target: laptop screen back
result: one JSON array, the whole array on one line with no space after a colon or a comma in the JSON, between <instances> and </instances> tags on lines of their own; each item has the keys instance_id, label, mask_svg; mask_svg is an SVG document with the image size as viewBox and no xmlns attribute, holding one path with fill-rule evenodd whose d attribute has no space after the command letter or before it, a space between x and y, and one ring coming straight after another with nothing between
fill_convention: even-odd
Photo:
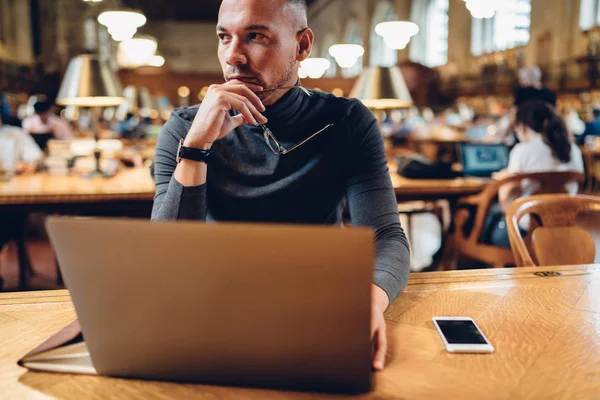
<instances>
[{"instance_id":1,"label":"laptop screen back","mask_svg":"<svg viewBox=\"0 0 600 400\"><path fill-rule=\"evenodd\" d=\"M480 144L462 143L462 154L463 170L465 175L469 176L486 177L490 177L492 173L500 171L508 166L508 148L502 144Z\"/></svg>"}]
</instances>

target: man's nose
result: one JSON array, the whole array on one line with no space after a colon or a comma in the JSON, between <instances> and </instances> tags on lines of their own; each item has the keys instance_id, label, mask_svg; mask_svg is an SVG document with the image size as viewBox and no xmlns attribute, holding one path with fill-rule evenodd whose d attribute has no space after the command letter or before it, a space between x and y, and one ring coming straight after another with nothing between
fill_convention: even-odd
<instances>
[{"instance_id":1,"label":"man's nose","mask_svg":"<svg viewBox=\"0 0 600 400\"><path fill-rule=\"evenodd\" d=\"M246 49L244 43L238 39L234 39L228 47L226 61L228 65L233 66L241 64L244 65L248 63L248 58L246 54Z\"/></svg>"}]
</instances>

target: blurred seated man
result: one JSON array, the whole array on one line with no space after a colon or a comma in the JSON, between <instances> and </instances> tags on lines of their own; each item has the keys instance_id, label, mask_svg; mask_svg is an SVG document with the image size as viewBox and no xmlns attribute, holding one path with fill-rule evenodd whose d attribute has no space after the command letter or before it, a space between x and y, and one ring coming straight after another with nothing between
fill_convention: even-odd
<instances>
[{"instance_id":1,"label":"blurred seated man","mask_svg":"<svg viewBox=\"0 0 600 400\"><path fill-rule=\"evenodd\" d=\"M30 173L35 171L37 165L42 159L43 153L29 134L25 130L13 126L3 125L1 118L0 121L0 168L3 178L7 178L14 174ZM9 240L17 235L23 229L27 216L25 213L11 212L4 213L0 212L0 252ZM0 276L0 290L2 287L2 279Z\"/></svg>"},{"instance_id":2,"label":"blurred seated man","mask_svg":"<svg viewBox=\"0 0 600 400\"><path fill-rule=\"evenodd\" d=\"M581 145L585 143L585 138L589 136L594 137L600 137L600 109L597 108L593 110L593 120L585 125L585 129L582 135L577 138L577 143Z\"/></svg>"},{"instance_id":3,"label":"blurred seated man","mask_svg":"<svg viewBox=\"0 0 600 400\"><path fill-rule=\"evenodd\" d=\"M7 164L12 164L12 171L16 174L35 171L38 164L42 161L43 153L39 147L28 132L21 128L3 124L2 118L0 118L0 169L4 169Z\"/></svg>"},{"instance_id":4,"label":"blurred seated man","mask_svg":"<svg viewBox=\"0 0 600 400\"><path fill-rule=\"evenodd\" d=\"M555 93L548 89L543 87L542 82L542 73L539 67L535 66L523 67L519 72L519 82L520 86L515 92L514 106L518 108L524 104L533 101L541 101L555 107L557 99Z\"/></svg>"},{"instance_id":5,"label":"blurred seated man","mask_svg":"<svg viewBox=\"0 0 600 400\"><path fill-rule=\"evenodd\" d=\"M73 138L72 128L68 122L62 118L54 114L51 110L51 104L48 102L37 102L34 106L35 114L23 120L23 128L29 132L42 150L45 150L48 140L53 138L63 140L68 140Z\"/></svg>"}]
</instances>

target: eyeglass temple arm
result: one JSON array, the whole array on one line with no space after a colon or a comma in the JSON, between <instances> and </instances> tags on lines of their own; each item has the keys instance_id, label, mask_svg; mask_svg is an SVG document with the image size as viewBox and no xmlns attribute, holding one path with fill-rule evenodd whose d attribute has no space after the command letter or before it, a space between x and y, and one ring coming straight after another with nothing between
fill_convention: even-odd
<instances>
[{"instance_id":1,"label":"eyeglass temple arm","mask_svg":"<svg viewBox=\"0 0 600 400\"><path fill-rule=\"evenodd\" d=\"M291 89L300 89L306 93L307 95L312 96L312 94L305 88L301 86L284 86L282 87L266 89L256 93L263 93L270 92L278 90Z\"/></svg>"},{"instance_id":2,"label":"eyeglass temple arm","mask_svg":"<svg viewBox=\"0 0 600 400\"><path fill-rule=\"evenodd\" d=\"M333 123L327 125L319 131L308 137L299 143L287 149L283 148L277 143L280 148L281 153L284 154L288 153L292 151L301 146L319 134L330 127L334 125Z\"/></svg>"}]
</instances>

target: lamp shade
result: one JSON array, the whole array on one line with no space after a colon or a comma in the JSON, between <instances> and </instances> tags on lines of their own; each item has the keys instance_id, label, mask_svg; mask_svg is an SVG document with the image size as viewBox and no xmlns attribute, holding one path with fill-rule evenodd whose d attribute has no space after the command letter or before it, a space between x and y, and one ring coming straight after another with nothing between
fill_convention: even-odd
<instances>
[{"instance_id":1,"label":"lamp shade","mask_svg":"<svg viewBox=\"0 0 600 400\"><path fill-rule=\"evenodd\" d=\"M382 110L391 109L406 108L413 105L413 100L399 68L395 67L369 67L364 70L354 86L350 96L351 97L360 99L368 108Z\"/></svg>"},{"instance_id":2,"label":"lamp shade","mask_svg":"<svg viewBox=\"0 0 600 400\"><path fill-rule=\"evenodd\" d=\"M74 58L70 61L65 75L62 81L56 101L59 105L68 105L88 107L102 107L115 106L121 104L124 100L122 93L122 89L119 80L107 63L100 61L95 55L81 55Z\"/></svg>"}]
</instances>

